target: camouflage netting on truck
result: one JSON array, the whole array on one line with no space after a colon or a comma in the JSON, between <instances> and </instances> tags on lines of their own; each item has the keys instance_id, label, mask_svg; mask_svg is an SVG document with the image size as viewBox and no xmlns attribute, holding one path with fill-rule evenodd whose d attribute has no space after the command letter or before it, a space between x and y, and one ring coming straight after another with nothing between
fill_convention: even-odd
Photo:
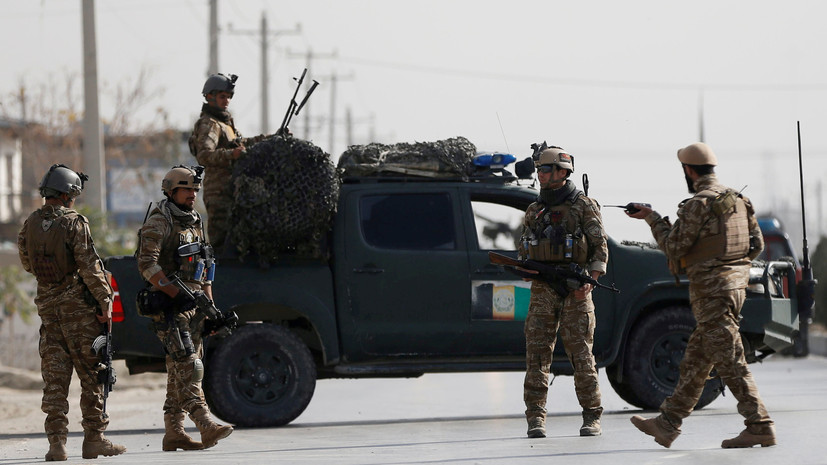
<instances>
[{"instance_id":1,"label":"camouflage netting on truck","mask_svg":"<svg viewBox=\"0 0 827 465\"><path fill-rule=\"evenodd\" d=\"M463 136L434 142L399 143L391 145L372 143L367 145L351 146L341 155L338 165L343 177L390 176L460 177L466 179L472 171L471 159L476 155L476 147Z\"/></svg>"},{"instance_id":2,"label":"camouflage netting on truck","mask_svg":"<svg viewBox=\"0 0 827 465\"><path fill-rule=\"evenodd\" d=\"M338 173L328 154L310 142L294 138L272 137L252 146L244 157L239 158L234 167L232 177L235 203L231 215L230 238L242 258L250 254L257 256L260 262L266 263L286 254L320 258L322 254L321 243L327 231L331 228L339 193L339 180Z\"/></svg>"}]
</instances>

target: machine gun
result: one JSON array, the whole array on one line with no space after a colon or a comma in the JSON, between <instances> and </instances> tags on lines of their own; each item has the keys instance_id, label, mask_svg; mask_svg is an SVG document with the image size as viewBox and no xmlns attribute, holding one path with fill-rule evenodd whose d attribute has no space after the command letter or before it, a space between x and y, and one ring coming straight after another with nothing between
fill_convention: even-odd
<instances>
[{"instance_id":1,"label":"machine gun","mask_svg":"<svg viewBox=\"0 0 827 465\"><path fill-rule=\"evenodd\" d=\"M302 108L304 106L315 89L320 84L315 80L300 103L296 103L296 98L303 82L307 72L307 68L305 68L302 73L299 79L292 78L297 81L297 86L289 104L281 125L276 134L283 137L287 137L288 131L288 126L293 116L297 116Z\"/></svg>"},{"instance_id":2,"label":"machine gun","mask_svg":"<svg viewBox=\"0 0 827 465\"><path fill-rule=\"evenodd\" d=\"M491 263L503 266L514 274L523 278L540 279L547 282L561 297L565 298L571 290L577 289L588 283L597 288L602 288L617 293L621 292L613 285L609 287L588 276L580 266L574 263L566 265L551 265L532 260L519 260L489 250L489 259ZM537 275L520 269L538 271Z\"/></svg>"},{"instance_id":3,"label":"machine gun","mask_svg":"<svg viewBox=\"0 0 827 465\"><path fill-rule=\"evenodd\" d=\"M113 353L111 329L111 319L103 327L103 331L101 335L97 336L92 343L92 352L100 356L101 360L94 367L97 373L98 379L98 383L103 385L103 414L107 417L106 408L107 398L113 387L116 382L116 374L112 364Z\"/></svg>"}]
</instances>

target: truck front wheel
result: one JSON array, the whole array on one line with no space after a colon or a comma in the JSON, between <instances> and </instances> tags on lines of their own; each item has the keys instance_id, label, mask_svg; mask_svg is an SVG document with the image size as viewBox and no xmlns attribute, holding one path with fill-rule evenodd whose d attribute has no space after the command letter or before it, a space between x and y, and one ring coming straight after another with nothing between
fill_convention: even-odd
<instances>
[{"instance_id":1,"label":"truck front wheel","mask_svg":"<svg viewBox=\"0 0 827 465\"><path fill-rule=\"evenodd\" d=\"M647 410L656 410L673 391L679 379L679 365L683 357L690 335L696 324L689 308L685 306L672 306L651 312L636 324L629 335L621 374L617 365L607 367L607 374L616 393L625 401L637 407ZM701 396L694 409L703 408L720 395L720 378L707 381Z\"/></svg>"},{"instance_id":2,"label":"truck front wheel","mask_svg":"<svg viewBox=\"0 0 827 465\"><path fill-rule=\"evenodd\" d=\"M204 382L205 397L211 409L219 418L237 425L251 427L270 427L288 424L303 412L311 400L316 385L316 371L313 359L307 346L289 330L276 324L249 324L241 327L221 343L209 357Z\"/></svg>"}]
</instances>

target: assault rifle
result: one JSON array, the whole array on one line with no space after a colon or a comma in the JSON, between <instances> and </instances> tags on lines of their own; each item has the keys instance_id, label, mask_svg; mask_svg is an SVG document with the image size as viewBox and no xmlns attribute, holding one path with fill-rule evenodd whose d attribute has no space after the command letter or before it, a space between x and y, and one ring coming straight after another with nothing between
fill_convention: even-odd
<instances>
[{"instance_id":1,"label":"assault rifle","mask_svg":"<svg viewBox=\"0 0 827 465\"><path fill-rule=\"evenodd\" d=\"M574 263L566 265L551 265L532 260L519 260L489 250L489 259L491 263L503 266L511 272L520 277L532 279L540 279L547 282L561 297L565 298L571 290L575 290L588 283L597 288L602 288L617 293L621 292L613 285L609 287L588 276L580 266ZM538 271L537 275L520 269Z\"/></svg>"},{"instance_id":2,"label":"assault rifle","mask_svg":"<svg viewBox=\"0 0 827 465\"><path fill-rule=\"evenodd\" d=\"M94 367L97 373L98 379L98 383L103 385L103 412L106 416L106 405L108 396L116 382L116 374L112 364L113 353L111 329L111 319L104 325L102 334L96 337L92 344L92 352L100 356L100 361Z\"/></svg>"},{"instance_id":3,"label":"assault rifle","mask_svg":"<svg viewBox=\"0 0 827 465\"><path fill-rule=\"evenodd\" d=\"M297 116L315 89L320 84L314 79L312 85L300 103L296 103L296 98L303 82L307 72L307 68L305 68L302 73L299 79L293 78L297 83L296 89L292 97L280 128L276 134L287 138L288 131L287 128L293 116Z\"/></svg>"},{"instance_id":4,"label":"assault rifle","mask_svg":"<svg viewBox=\"0 0 827 465\"><path fill-rule=\"evenodd\" d=\"M231 310L227 312L223 312L217 308L212 300L202 291L198 291L194 293L185 285L177 275L173 274L169 282L175 284L178 289L195 302L195 305L198 310L192 320L191 326L196 327L206 317L211 323L211 329L217 336L222 337L230 335L237 326L238 322L238 317L236 313Z\"/></svg>"}]
</instances>

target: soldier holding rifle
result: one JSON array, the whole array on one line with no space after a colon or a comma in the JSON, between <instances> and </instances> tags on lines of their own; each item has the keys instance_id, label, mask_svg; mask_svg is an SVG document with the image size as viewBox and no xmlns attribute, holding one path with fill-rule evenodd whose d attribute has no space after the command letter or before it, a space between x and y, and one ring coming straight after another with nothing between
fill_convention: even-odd
<instances>
[{"instance_id":1,"label":"soldier holding rifle","mask_svg":"<svg viewBox=\"0 0 827 465\"><path fill-rule=\"evenodd\" d=\"M596 367L592 350L595 326L594 306L591 295L593 284L586 282L569 292L566 288L567 282L555 283L542 279L537 270L521 269L522 272L538 275L532 280L530 305L525 324L526 348L526 372L524 384L524 397L528 427L527 436L533 438L546 437L545 423L550 369L558 331L574 370L575 391L582 410L583 422L580 432L581 436L601 435L600 417L603 411ZM542 151L536 161L541 190L538 199L528 207L525 217L523 234L519 250L520 258L550 264L578 264L595 280L607 271L608 249L598 203L578 190L568 178L574 170L574 157L557 146Z\"/></svg>"}]
</instances>

